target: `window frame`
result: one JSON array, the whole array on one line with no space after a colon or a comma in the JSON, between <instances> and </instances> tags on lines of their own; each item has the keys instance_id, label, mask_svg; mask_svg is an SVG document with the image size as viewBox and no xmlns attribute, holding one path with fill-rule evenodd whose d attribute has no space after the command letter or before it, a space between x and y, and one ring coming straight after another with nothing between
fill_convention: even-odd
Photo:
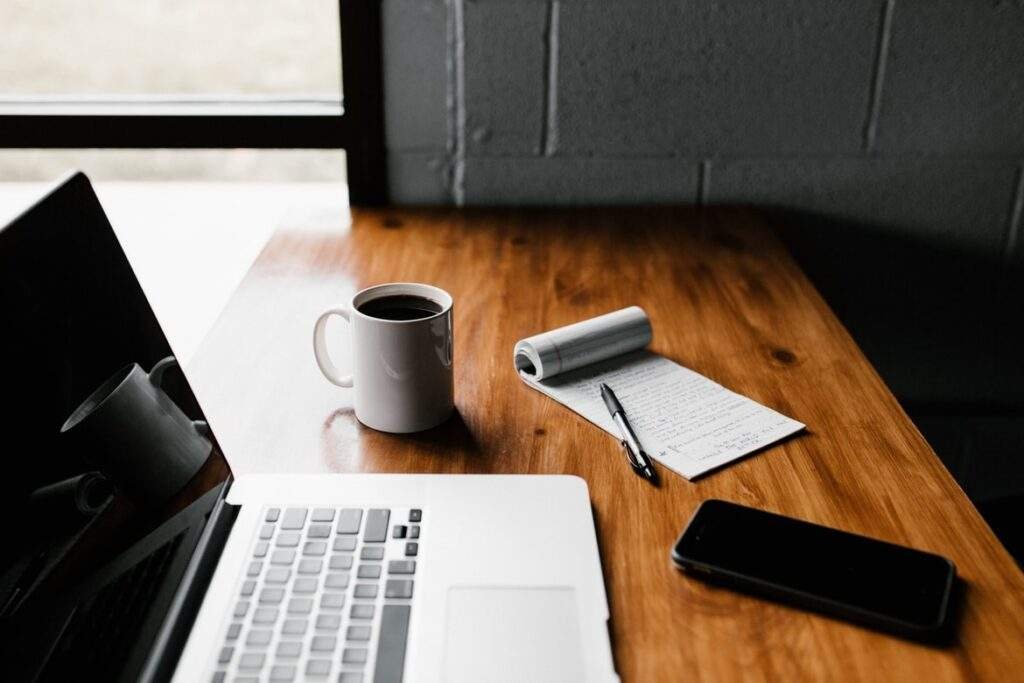
<instances>
[{"instance_id":1,"label":"window frame","mask_svg":"<svg viewBox=\"0 0 1024 683\"><path fill-rule=\"evenodd\" d=\"M354 205L380 205L387 202L386 165L384 138L380 0L339 0L340 34L343 88L343 103L289 98L168 98L164 97L112 98L0 98L0 148L175 148L345 149L350 203Z\"/></svg>"}]
</instances>

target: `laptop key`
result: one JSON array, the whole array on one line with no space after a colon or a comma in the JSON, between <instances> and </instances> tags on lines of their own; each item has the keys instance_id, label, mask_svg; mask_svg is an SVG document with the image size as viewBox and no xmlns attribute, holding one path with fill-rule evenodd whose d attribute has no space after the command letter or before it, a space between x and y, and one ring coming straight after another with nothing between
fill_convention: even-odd
<instances>
[{"instance_id":1,"label":"laptop key","mask_svg":"<svg viewBox=\"0 0 1024 683\"><path fill-rule=\"evenodd\" d=\"M308 558L300 561L297 570L299 574L318 574L321 572L323 564L322 560L313 558Z\"/></svg>"},{"instance_id":2,"label":"laptop key","mask_svg":"<svg viewBox=\"0 0 1024 683\"><path fill-rule=\"evenodd\" d=\"M231 624L228 629L226 636L227 641L233 640L237 639L240 633L242 627L241 623L236 622Z\"/></svg>"},{"instance_id":3,"label":"laptop key","mask_svg":"<svg viewBox=\"0 0 1024 683\"><path fill-rule=\"evenodd\" d=\"M300 532L292 531L282 532L276 538L275 545L279 547L297 547L301 536Z\"/></svg>"},{"instance_id":4,"label":"laptop key","mask_svg":"<svg viewBox=\"0 0 1024 683\"><path fill-rule=\"evenodd\" d=\"M312 638L310 651L319 652L333 652L336 646L337 642L336 636L318 635Z\"/></svg>"},{"instance_id":5,"label":"laptop key","mask_svg":"<svg viewBox=\"0 0 1024 683\"><path fill-rule=\"evenodd\" d=\"M264 646L269 644L272 638L273 631L268 629L253 629L249 631L246 640L246 646Z\"/></svg>"},{"instance_id":6,"label":"laptop key","mask_svg":"<svg viewBox=\"0 0 1024 683\"><path fill-rule=\"evenodd\" d=\"M363 536L363 540L367 543L383 542L387 539L387 534L390 510L386 509L372 509L368 511L366 525Z\"/></svg>"},{"instance_id":7,"label":"laptop key","mask_svg":"<svg viewBox=\"0 0 1024 683\"><path fill-rule=\"evenodd\" d=\"M375 598L378 593L378 586L375 584L357 584L354 591L354 598L365 599Z\"/></svg>"},{"instance_id":8,"label":"laptop key","mask_svg":"<svg viewBox=\"0 0 1024 683\"><path fill-rule=\"evenodd\" d=\"M394 525L392 533L392 538L397 539L401 539L406 538L407 532L407 527L404 525Z\"/></svg>"},{"instance_id":9,"label":"laptop key","mask_svg":"<svg viewBox=\"0 0 1024 683\"><path fill-rule=\"evenodd\" d=\"M341 622L341 615L337 614L321 614L316 618L315 629L320 630L336 631L340 628Z\"/></svg>"},{"instance_id":10,"label":"laptop key","mask_svg":"<svg viewBox=\"0 0 1024 683\"><path fill-rule=\"evenodd\" d=\"M291 665L276 665L271 667L269 681L290 681L294 679L296 672L296 668Z\"/></svg>"},{"instance_id":11,"label":"laptop key","mask_svg":"<svg viewBox=\"0 0 1024 683\"><path fill-rule=\"evenodd\" d=\"M335 514L335 510L332 508L317 508L313 510L311 521L316 522L329 522L333 521Z\"/></svg>"},{"instance_id":12,"label":"laptop key","mask_svg":"<svg viewBox=\"0 0 1024 683\"><path fill-rule=\"evenodd\" d=\"M308 620L304 619L288 619L284 621L281 631L282 635L295 636L299 636L304 635L308 627Z\"/></svg>"},{"instance_id":13,"label":"laptop key","mask_svg":"<svg viewBox=\"0 0 1024 683\"><path fill-rule=\"evenodd\" d=\"M370 638L371 628L368 626L348 626L346 633L346 640L351 641L368 641Z\"/></svg>"},{"instance_id":14,"label":"laptop key","mask_svg":"<svg viewBox=\"0 0 1024 683\"><path fill-rule=\"evenodd\" d=\"M341 536L334 539L333 550L337 552L350 552L355 550L357 539L352 536Z\"/></svg>"},{"instance_id":15,"label":"laptop key","mask_svg":"<svg viewBox=\"0 0 1024 683\"><path fill-rule=\"evenodd\" d=\"M363 683L363 676L361 672L343 672L339 675L338 683Z\"/></svg>"},{"instance_id":16,"label":"laptop key","mask_svg":"<svg viewBox=\"0 0 1024 683\"><path fill-rule=\"evenodd\" d=\"M374 683L401 683L403 674L410 615L410 605L393 605L389 604L383 606L377 650L376 663L373 677Z\"/></svg>"},{"instance_id":17,"label":"laptop key","mask_svg":"<svg viewBox=\"0 0 1024 683\"><path fill-rule=\"evenodd\" d=\"M211 683L224 683L226 679L226 671L215 671L211 679Z\"/></svg>"},{"instance_id":18,"label":"laptop key","mask_svg":"<svg viewBox=\"0 0 1024 683\"><path fill-rule=\"evenodd\" d=\"M265 655L262 653L244 653L240 659L238 665L239 669L248 670L259 669L263 666L265 659Z\"/></svg>"},{"instance_id":19,"label":"laptop key","mask_svg":"<svg viewBox=\"0 0 1024 683\"><path fill-rule=\"evenodd\" d=\"M259 598L260 604L278 604L284 599L284 590L280 588L262 588Z\"/></svg>"},{"instance_id":20,"label":"laptop key","mask_svg":"<svg viewBox=\"0 0 1024 683\"><path fill-rule=\"evenodd\" d=\"M324 593L320 599L320 610L340 610L344 605L345 594L341 593Z\"/></svg>"},{"instance_id":21,"label":"laptop key","mask_svg":"<svg viewBox=\"0 0 1024 683\"><path fill-rule=\"evenodd\" d=\"M243 582L240 594L245 597L251 596L255 590L256 582L255 580L247 580Z\"/></svg>"},{"instance_id":22,"label":"laptop key","mask_svg":"<svg viewBox=\"0 0 1024 683\"><path fill-rule=\"evenodd\" d=\"M388 569L388 574L415 574L416 563L415 560L394 560L389 562Z\"/></svg>"},{"instance_id":23,"label":"laptop key","mask_svg":"<svg viewBox=\"0 0 1024 683\"><path fill-rule=\"evenodd\" d=\"M352 555L336 555L332 556L329 562L329 568L332 570L347 570L352 568L353 564L353 560Z\"/></svg>"},{"instance_id":24,"label":"laptop key","mask_svg":"<svg viewBox=\"0 0 1024 683\"><path fill-rule=\"evenodd\" d=\"M292 658L300 656L303 644L302 641L289 640L287 641L282 641L277 645L276 656L279 658Z\"/></svg>"},{"instance_id":25,"label":"laptop key","mask_svg":"<svg viewBox=\"0 0 1024 683\"><path fill-rule=\"evenodd\" d=\"M279 615L279 609L275 607L261 607L254 612L253 623L260 624L271 624L275 623Z\"/></svg>"},{"instance_id":26,"label":"laptop key","mask_svg":"<svg viewBox=\"0 0 1024 683\"><path fill-rule=\"evenodd\" d=\"M343 572L336 573L327 573L324 585L325 589L344 589L348 587L350 579L349 573Z\"/></svg>"},{"instance_id":27,"label":"laptop key","mask_svg":"<svg viewBox=\"0 0 1024 683\"><path fill-rule=\"evenodd\" d=\"M289 508L285 510L283 518L281 522L281 528L287 530L295 530L302 529L305 523L307 512L306 508Z\"/></svg>"},{"instance_id":28,"label":"laptop key","mask_svg":"<svg viewBox=\"0 0 1024 683\"><path fill-rule=\"evenodd\" d=\"M275 528L273 524L264 524L261 529L259 536L260 540L267 540L273 537L274 532L274 528Z\"/></svg>"},{"instance_id":29,"label":"laptop key","mask_svg":"<svg viewBox=\"0 0 1024 683\"><path fill-rule=\"evenodd\" d=\"M413 592L413 581L409 580L390 579L386 582L385 591L385 598L406 599L412 598Z\"/></svg>"},{"instance_id":30,"label":"laptop key","mask_svg":"<svg viewBox=\"0 0 1024 683\"><path fill-rule=\"evenodd\" d=\"M242 618L247 614L250 603L247 601L239 601L236 605L233 615L237 618Z\"/></svg>"},{"instance_id":31,"label":"laptop key","mask_svg":"<svg viewBox=\"0 0 1024 683\"><path fill-rule=\"evenodd\" d=\"M318 586L318 579L314 578L306 577L296 579L293 584L293 592L297 594L303 594L316 593Z\"/></svg>"},{"instance_id":32,"label":"laptop key","mask_svg":"<svg viewBox=\"0 0 1024 683\"><path fill-rule=\"evenodd\" d=\"M358 569L357 578L362 579L373 579L380 578L381 574L381 566L378 564L362 564Z\"/></svg>"},{"instance_id":33,"label":"laptop key","mask_svg":"<svg viewBox=\"0 0 1024 683\"><path fill-rule=\"evenodd\" d=\"M219 654L218 659L218 664L228 664L231 660L234 652L234 648L230 646L222 648Z\"/></svg>"},{"instance_id":34,"label":"laptop key","mask_svg":"<svg viewBox=\"0 0 1024 683\"><path fill-rule=\"evenodd\" d=\"M363 511L360 509L353 509L347 508L340 511L336 533L341 534L357 534L360 528Z\"/></svg>"},{"instance_id":35,"label":"laptop key","mask_svg":"<svg viewBox=\"0 0 1024 683\"><path fill-rule=\"evenodd\" d=\"M319 541L309 541L304 544L303 553L304 556L323 556L326 552L327 542Z\"/></svg>"},{"instance_id":36,"label":"laptop key","mask_svg":"<svg viewBox=\"0 0 1024 683\"><path fill-rule=\"evenodd\" d=\"M250 577L258 577L262 571L263 563L262 561L254 561L249 564L249 566L246 574Z\"/></svg>"},{"instance_id":37,"label":"laptop key","mask_svg":"<svg viewBox=\"0 0 1024 683\"><path fill-rule=\"evenodd\" d=\"M322 659L312 659L307 662L305 673L308 676L325 676L329 674L331 669L331 661Z\"/></svg>"},{"instance_id":38,"label":"laptop key","mask_svg":"<svg viewBox=\"0 0 1024 683\"><path fill-rule=\"evenodd\" d=\"M382 560L384 557L385 551L384 547L378 546L366 546L361 549L360 555L360 559L365 560Z\"/></svg>"},{"instance_id":39,"label":"laptop key","mask_svg":"<svg viewBox=\"0 0 1024 683\"><path fill-rule=\"evenodd\" d=\"M266 555L269 546L268 542L264 541L259 541L256 545L254 549L253 556L255 558L262 558Z\"/></svg>"},{"instance_id":40,"label":"laptop key","mask_svg":"<svg viewBox=\"0 0 1024 683\"><path fill-rule=\"evenodd\" d=\"M408 538L413 539L418 539L420 536L420 525L411 525L409 531Z\"/></svg>"},{"instance_id":41,"label":"laptop key","mask_svg":"<svg viewBox=\"0 0 1024 683\"><path fill-rule=\"evenodd\" d=\"M296 554L295 550L287 549L280 550L276 550L271 554L270 563L273 565L289 565L294 561Z\"/></svg>"},{"instance_id":42,"label":"laptop key","mask_svg":"<svg viewBox=\"0 0 1024 683\"><path fill-rule=\"evenodd\" d=\"M409 515L409 522L413 522L417 523L421 522L422 518L422 509L411 509Z\"/></svg>"},{"instance_id":43,"label":"laptop key","mask_svg":"<svg viewBox=\"0 0 1024 683\"><path fill-rule=\"evenodd\" d=\"M289 601L287 609L289 614L309 614L312 610L313 601L312 598L300 597L302 598L293 598Z\"/></svg>"},{"instance_id":44,"label":"laptop key","mask_svg":"<svg viewBox=\"0 0 1024 683\"><path fill-rule=\"evenodd\" d=\"M354 604L351 609L350 616L353 619L372 619L375 611L375 606L372 604Z\"/></svg>"},{"instance_id":45,"label":"laptop key","mask_svg":"<svg viewBox=\"0 0 1024 683\"><path fill-rule=\"evenodd\" d=\"M272 523L277 521L279 517L280 513L280 508L269 508L266 513L265 517L265 521Z\"/></svg>"},{"instance_id":46,"label":"laptop key","mask_svg":"<svg viewBox=\"0 0 1024 683\"><path fill-rule=\"evenodd\" d=\"M418 555L418 543L414 542L407 542L405 548L405 555L408 557L414 557Z\"/></svg>"},{"instance_id":47,"label":"laptop key","mask_svg":"<svg viewBox=\"0 0 1024 683\"><path fill-rule=\"evenodd\" d=\"M348 648L343 651L342 662L346 664L358 664L365 663L367 659L367 649L363 648Z\"/></svg>"},{"instance_id":48,"label":"laptop key","mask_svg":"<svg viewBox=\"0 0 1024 683\"><path fill-rule=\"evenodd\" d=\"M327 524L312 524L307 533L307 538L328 538L331 534L331 527Z\"/></svg>"},{"instance_id":49,"label":"laptop key","mask_svg":"<svg viewBox=\"0 0 1024 683\"><path fill-rule=\"evenodd\" d=\"M286 583L289 579L291 575L291 570L285 567L273 567L267 571L265 578L265 583Z\"/></svg>"}]
</instances>

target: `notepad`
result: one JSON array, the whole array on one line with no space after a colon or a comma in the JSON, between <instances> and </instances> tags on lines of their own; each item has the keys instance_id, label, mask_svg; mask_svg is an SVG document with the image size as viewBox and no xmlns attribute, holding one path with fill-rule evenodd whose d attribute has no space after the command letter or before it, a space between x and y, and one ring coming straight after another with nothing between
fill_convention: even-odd
<instances>
[{"instance_id":1,"label":"notepad","mask_svg":"<svg viewBox=\"0 0 1024 683\"><path fill-rule=\"evenodd\" d=\"M614 390L646 452L660 463L690 480L804 429L805 425L728 389L706 377L646 349L652 338L651 324L643 309L634 306L521 340L514 347L514 367L525 383L578 413L616 438L620 435L600 396L600 383L606 383Z\"/></svg>"}]
</instances>

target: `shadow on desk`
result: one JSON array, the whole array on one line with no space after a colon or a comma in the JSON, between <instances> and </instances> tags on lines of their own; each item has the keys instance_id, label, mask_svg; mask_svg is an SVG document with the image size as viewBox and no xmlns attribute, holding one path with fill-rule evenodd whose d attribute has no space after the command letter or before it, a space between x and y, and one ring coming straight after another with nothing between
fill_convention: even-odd
<instances>
[{"instance_id":1,"label":"shadow on desk","mask_svg":"<svg viewBox=\"0 0 1024 683\"><path fill-rule=\"evenodd\" d=\"M447 453L457 452L465 455L480 456L484 453L480 444L477 440L457 407L456 407L449 419L436 427L426 431L395 437L409 440L415 444L418 450L435 455L443 456Z\"/></svg>"},{"instance_id":2,"label":"shadow on desk","mask_svg":"<svg viewBox=\"0 0 1024 683\"><path fill-rule=\"evenodd\" d=\"M911 236L882 226L856 223L816 214L778 210L770 213L775 226L801 265L942 460L1019 564L1024 564L1024 461L1019 455L1024 433L1024 320L1019 313L1024 302L1024 258L942 240Z\"/></svg>"}]
</instances>

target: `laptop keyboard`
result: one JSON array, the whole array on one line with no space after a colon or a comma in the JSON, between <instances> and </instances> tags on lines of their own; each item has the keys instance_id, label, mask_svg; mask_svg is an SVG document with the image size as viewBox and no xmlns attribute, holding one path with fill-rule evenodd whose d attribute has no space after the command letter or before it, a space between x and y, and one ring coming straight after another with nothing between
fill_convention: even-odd
<instances>
[{"instance_id":1,"label":"laptop keyboard","mask_svg":"<svg viewBox=\"0 0 1024 683\"><path fill-rule=\"evenodd\" d=\"M328 680L343 683L401 683L423 516L421 508L390 509L269 507L262 511L263 522L251 544L249 559L237 584L237 597L213 666L212 683L241 683Z\"/></svg>"}]
</instances>

